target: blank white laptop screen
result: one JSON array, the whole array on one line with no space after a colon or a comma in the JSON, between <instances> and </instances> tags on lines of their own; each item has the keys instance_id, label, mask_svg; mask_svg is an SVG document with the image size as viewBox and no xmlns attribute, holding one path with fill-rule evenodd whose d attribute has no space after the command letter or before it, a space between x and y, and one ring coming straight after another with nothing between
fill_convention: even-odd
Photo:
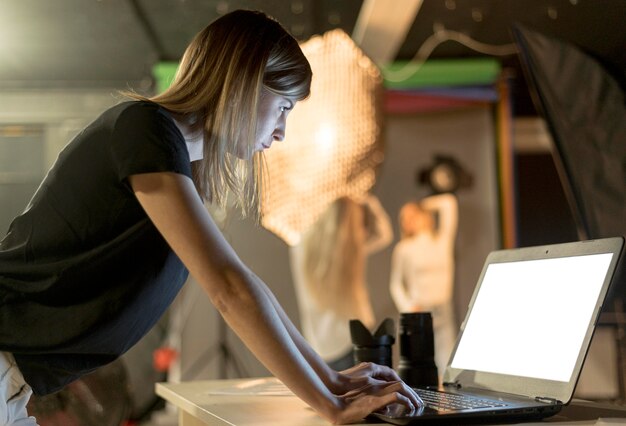
<instances>
[{"instance_id":1,"label":"blank white laptop screen","mask_svg":"<svg viewBox=\"0 0 626 426\"><path fill-rule=\"evenodd\" d=\"M488 265L483 281L451 364L453 368L545 379L564 382L569 381L588 327L612 257L611 253L514 262L497 263Z\"/></svg>"}]
</instances>

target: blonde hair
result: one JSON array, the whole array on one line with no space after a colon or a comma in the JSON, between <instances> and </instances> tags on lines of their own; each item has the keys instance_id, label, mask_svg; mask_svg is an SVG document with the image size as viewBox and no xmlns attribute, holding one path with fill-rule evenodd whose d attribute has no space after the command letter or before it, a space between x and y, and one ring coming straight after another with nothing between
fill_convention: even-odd
<instances>
[{"instance_id":1,"label":"blonde hair","mask_svg":"<svg viewBox=\"0 0 626 426\"><path fill-rule=\"evenodd\" d=\"M204 135L204 159L192 164L194 182L201 196L208 201L224 207L229 191L233 193L244 215L250 214L259 219L261 193L264 176L262 153L253 154L255 139L258 101L263 87L276 94L301 100L309 96L312 74L310 66L296 41L277 21L258 11L237 10L220 17L197 34L186 49L174 79L170 87L162 93L146 99L158 104L173 113L176 118L191 127L192 131L202 131ZM234 154L241 145L247 150L245 159L237 158ZM131 94L135 99L143 97Z\"/></svg>"},{"instance_id":2,"label":"blonde hair","mask_svg":"<svg viewBox=\"0 0 626 426\"><path fill-rule=\"evenodd\" d=\"M363 207L358 203L347 197L342 197L333 202L312 227L306 231L302 238L303 257L302 266L304 281L313 300L319 305L332 310L342 317L347 319L356 313L347 308L357 300L367 296L365 286L365 246L366 232L364 226L364 216ZM374 319L364 318L368 323Z\"/></svg>"}]
</instances>

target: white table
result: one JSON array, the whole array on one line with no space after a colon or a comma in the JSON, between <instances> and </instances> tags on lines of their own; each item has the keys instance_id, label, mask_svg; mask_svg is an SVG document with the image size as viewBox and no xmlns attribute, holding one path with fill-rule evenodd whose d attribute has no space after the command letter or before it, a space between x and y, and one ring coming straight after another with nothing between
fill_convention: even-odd
<instances>
[{"instance_id":1,"label":"white table","mask_svg":"<svg viewBox=\"0 0 626 426\"><path fill-rule=\"evenodd\" d=\"M254 379L214 380L177 383L156 383L156 393L179 409L179 426L233 425L240 426L328 426L330 423L321 418L306 404L289 392L282 384L271 378ZM585 425L608 426L626 425L626 407L604 405L581 401L574 401L559 414L541 422L523 423L527 426L551 424L562 425ZM359 423L363 425L372 423Z\"/></svg>"}]
</instances>

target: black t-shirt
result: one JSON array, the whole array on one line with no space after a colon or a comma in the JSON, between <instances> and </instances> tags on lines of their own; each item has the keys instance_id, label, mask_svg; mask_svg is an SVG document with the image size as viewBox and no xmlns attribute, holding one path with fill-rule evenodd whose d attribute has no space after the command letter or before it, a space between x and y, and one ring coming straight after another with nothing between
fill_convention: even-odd
<instances>
[{"instance_id":1,"label":"black t-shirt","mask_svg":"<svg viewBox=\"0 0 626 426\"><path fill-rule=\"evenodd\" d=\"M0 243L0 350L11 352L27 382L37 394L51 393L84 374L116 359L140 339L158 320L173 300L187 278L187 271L144 212L127 181L129 175L152 172L175 172L191 177L190 158L182 135L166 111L151 102L130 101L120 104L106 111L66 146L36 192L25 211L13 221L6 236Z\"/></svg>"}]
</instances>

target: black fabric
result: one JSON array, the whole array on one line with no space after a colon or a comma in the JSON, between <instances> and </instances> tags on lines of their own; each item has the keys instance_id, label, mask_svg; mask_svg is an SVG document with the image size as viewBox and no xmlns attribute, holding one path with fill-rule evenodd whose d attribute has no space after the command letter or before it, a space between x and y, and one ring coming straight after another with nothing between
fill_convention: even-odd
<instances>
[{"instance_id":1,"label":"black fabric","mask_svg":"<svg viewBox=\"0 0 626 426\"><path fill-rule=\"evenodd\" d=\"M573 44L552 38L519 25L514 30L516 42L539 109L548 123L556 147L555 158L561 172L561 180L570 198L573 211L579 227L579 233L582 239L610 237L626 234L626 109L624 92L617 80L594 58Z\"/></svg>"},{"instance_id":2,"label":"black fabric","mask_svg":"<svg viewBox=\"0 0 626 426\"><path fill-rule=\"evenodd\" d=\"M37 395L51 393L84 374L116 359L142 337L163 314L186 280L187 271L148 218L127 183L127 178L134 174L167 171L191 176L190 161L184 139L166 111L151 103L132 101L120 104L106 111L65 147L23 213L14 220L0 246L0 350L12 352L24 377Z\"/></svg>"},{"instance_id":3,"label":"black fabric","mask_svg":"<svg viewBox=\"0 0 626 426\"><path fill-rule=\"evenodd\" d=\"M623 86L608 69L591 54L570 43L552 38L518 24L514 29L514 35L527 78L531 85L537 106L548 124L556 149L553 153L564 189L576 220L580 239L591 239L626 235L626 101ZM617 278L605 303L604 312L620 312L626 292L626 280ZM626 278L626 261L618 269L618 274Z\"/></svg>"}]
</instances>

